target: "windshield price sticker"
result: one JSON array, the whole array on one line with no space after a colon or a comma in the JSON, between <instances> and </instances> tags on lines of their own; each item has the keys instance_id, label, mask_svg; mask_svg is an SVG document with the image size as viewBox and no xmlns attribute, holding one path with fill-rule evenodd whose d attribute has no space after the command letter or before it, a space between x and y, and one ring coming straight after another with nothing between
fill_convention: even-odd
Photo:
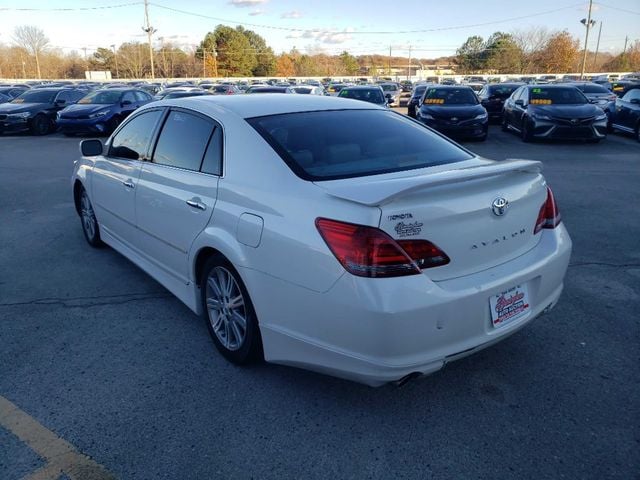
<instances>
[{"instance_id":1,"label":"windshield price sticker","mask_svg":"<svg viewBox=\"0 0 640 480\"><path fill-rule=\"evenodd\" d=\"M530 309L527 289L525 285L518 285L508 290L497 295L491 296L490 301L492 323L494 327L498 328L526 314Z\"/></svg>"},{"instance_id":2,"label":"windshield price sticker","mask_svg":"<svg viewBox=\"0 0 640 480\"><path fill-rule=\"evenodd\" d=\"M428 98L426 99L425 99L424 103L429 104L444 104L444 99L440 98Z\"/></svg>"},{"instance_id":3,"label":"windshield price sticker","mask_svg":"<svg viewBox=\"0 0 640 480\"><path fill-rule=\"evenodd\" d=\"M532 104L537 105L548 105L552 104L552 101L549 99L533 99L529 102Z\"/></svg>"}]
</instances>

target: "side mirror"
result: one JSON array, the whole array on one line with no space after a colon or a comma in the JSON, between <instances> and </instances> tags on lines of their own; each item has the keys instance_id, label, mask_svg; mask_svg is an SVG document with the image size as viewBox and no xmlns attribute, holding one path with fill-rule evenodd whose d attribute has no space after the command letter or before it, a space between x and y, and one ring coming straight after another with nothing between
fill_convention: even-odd
<instances>
[{"instance_id":1,"label":"side mirror","mask_svg":"<svg viewBox=\"0 0 640 480\"><path fill-rule=\"evenodd\" d=\"M519 99L515 101L515 105L522 107L524 107L524 100L520 99Z\"/></svg>"},{"instance_id":2,"label":"side mirror","mask_svg":"<svg viewBox=\"0 0 640 480\"><path fill-rule=\"evenodd\" d=\"M132 103L132 102L128 100L125 100L121 102L121 106L125 106L133 104Z\"/></svg>"},{"instance_id":3,"label":"side mirror","mask_svg":"<svg viewBox=\"0 0 640 480\"><path fill-rule=\"evenodd\" d=\"M80 150L82 155L87 157L91 157L101 155L103 152L103 145L101 141L97 139L87 139L89 140L84 140L80 142Z\"/></svg>"}]
</instances>

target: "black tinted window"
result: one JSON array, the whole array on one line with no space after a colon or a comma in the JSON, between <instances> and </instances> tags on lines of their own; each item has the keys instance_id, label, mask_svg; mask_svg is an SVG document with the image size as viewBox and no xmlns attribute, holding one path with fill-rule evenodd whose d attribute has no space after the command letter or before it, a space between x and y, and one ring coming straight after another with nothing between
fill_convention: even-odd
<instances>
[{"instance_id":1,"label":"black tinted window","mask_svg":"<svg viewBox=\"0 0 640 480\"><path fill-rule=\"evenodd\" d=\"M378 104L384 103L384 97L382 91L379 89L356 89L344 88L339 92L339 97L342 97L360 100Z\"/></svg>"},{"instance_id":2,"label":"black tinted window","mask_svg":"<svg viewBox=\"0 0 640 480\"><path fill-rule=\"evenodd\" d=\"M424 103L427 104L477 104L478 100L476 94L469 87L464 87L462 88L431 88L427 89L424 99Z\"/></svg>"},{"instance_id":3,"label":"black tinted window","mask_svg":"<svg viewBox=\"0 0 640 480\"><path fill-rule=\"evenodd\" d=\"M11 103L53 103L53 99L54 99L58 92L49 90L37 90L32 91L27 91L16 98Z\"/></svg>"},{"instance_id":4,"label":"black tinted window","mask_svg":"<svg viewBox=\"0 0 640 480\"><path fill-rule=\"evenodd\" d=\"M529 103L533 105L567 104L583 104L588 103L588 101L582 92L575 87L557 88L534 87L529 90L530 96Z\"/></svg>"},{"instance_id":5,"label":"black tinted window","mask_svg":"<svg viewBox=\"0 0 640 480\"><path fill-rule=\"evenodd\" d=\"M162 113L161 109L140 114L130 120L116 135L113 139L109 151L109 156L112 156L137 160L145 157L154 129Z\"/></svg>"},{"instance_id":6,"label":"black tinted window","mask_svg":"<svg viewBox=\"0 0 640 480\"><path fill-rule=\"evenodd\" d=\"M217 175L222 175L222 153L223 139L221 126L217 125L215 129L206 151L201 170L202 172Z\"/></svg>"},{"instance_id":7,"label":"black tinted window","mask_svg":"<svg viewBox=\"0 0 640 480\"><path fill-rule=\"evenodd\" d=\"M308 180L323 180L370 175L421 168L456 162L472 158L470 154L421 125L398 114L384 110L343 110L296 113L255 118L247 120L270 144L297 175Z\"/></svg>"},{"instance_id":8,"label":"black tinted window","mask_svg":"<svg viewBox=\"0 0 640 480\"><path fill-rule=\"evenodd\" d=\"M140 91L135 91L134 94L136 98L136 100L142 102L147 101L151 99L151 96L148 94L144 92Z\"/></svg>"},{"instance_id":9,"label":"black tinted window","mask_svg":"<svg viewBox=\"0 0 640 480\"><path fill-rule=\"evenodd\" d=\"M495 96L501 98L508 98L519 86L497 85L494 86L488 87L488 95Z\"/></svg>"},{"instance_id":10,"label":"black tinted window","mask_svg":"<svg viewBox=\"0 0 640 480\"><path fill-rule=\"evenodd\" d=\"M190 170L199 170L214 126L212 122L198 116L180 111L171 111L167 118L160 134L153 158L154 163L182 168Z\"/></svg>"},{"instance_id":11,"label":"black tinted window","mask_svg":"<svg viewBox=\"0 0 640 480\"><path fill-rule=\"evenodd\" d=\"M604 87L596 84L588 84L584 85L578 86L579 89L585 93L598 93L600 94L605 93L605 94L610 92Z\"/></svg>"}]
</instances>

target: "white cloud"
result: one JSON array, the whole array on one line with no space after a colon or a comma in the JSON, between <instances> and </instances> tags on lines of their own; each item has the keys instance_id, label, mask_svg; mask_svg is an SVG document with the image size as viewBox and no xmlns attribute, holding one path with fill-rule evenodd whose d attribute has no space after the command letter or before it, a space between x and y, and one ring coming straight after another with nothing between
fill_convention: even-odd
<instances>
[{"instance_id":1,"label":"white cloud","mask_svg":"<svg viewBox=\"0 0 640 480\"><path fill-rule=\"evenodd\" d=\"M296 10L295 10L281 14L281 18L286 19L298 19L302 17L302 13Z\"/></svg>"},{"instance_id":2,"label":"white cloud","mask_svg":"<svg viewBox=\"0 0 640 480\"><path fill-rule=\"evenodd\" d=\"M250 12L249 13L250 16L255 16L262 15L266 13L267 12L261 9L257 9Z\"/></svg>"},{"instance_id":3,"label":"white cloud","mask_svg":"<svg viewBox=\"0 0 640 480\"><path fill-rule=\"evenodd\" d=\"M333 29L325 29L307 30L302 34L302 38L313 39L318 43L333 44L340 44L345 43L353 39L351 33L355 30L350 27L340 31Z\"/></svg>"},{"instance_id":4,"label":"white cloud","mask_svg":"<svg viewBox=\"0 0 640 480\"><path fill-rule=\"evenodd\" d=\"M231 0L228 2L232 5L236 7L243 8L253 7L266 3L267 0Z\"/></svg>"}]
</instances>

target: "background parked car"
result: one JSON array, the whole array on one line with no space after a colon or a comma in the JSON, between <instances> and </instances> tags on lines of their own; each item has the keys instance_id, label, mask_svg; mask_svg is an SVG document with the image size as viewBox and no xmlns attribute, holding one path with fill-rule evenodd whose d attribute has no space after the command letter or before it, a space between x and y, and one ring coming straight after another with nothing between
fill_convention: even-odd
<instances>
[{"instance_id":1,"label":"background parked car","mask_svg":"<svg viewBox=\"0 0 640 480\"><path fill-rule=\"evenodd\" d=\"M33 88L25 92L8 103L0 104L0 132L16 132L28 130L35 135L43 135L56 130L56 113L69 105L73 104L85 96L86 91L70 88Z\"/></svg>"},{"instance_id":2,"label":"background parked car","mask_svg":"<svg viewBox=\"0 0 640 480\"><path fill-rule=\"evenodd\" d=\"M338 95L338 97L359 100L385 107L388 107L389 100L385 96L381 86L350 86L342 89Z\"/></svg>"},{"instance_id":3,"label":"background parked car","mask_svg":"<svg viewBox=\"0 0 640 480\"><path fill-rule=\"evenodd\" d=\"M407 104L407 115L412 118L416 118L416 109L420 102L421 98L429 84L418 84L415 85Z\"/></svg>"},{"instance_id":4,"label":"background parked car","mask_svg":"<svg viewBox=\"0 0 640 480\"><path fill-rule=\"evenodd\" d=\"M163 100L189 97L200 96L211 95L211 93L204 90L197 89L199 90L179 91L174 91L169 93L163 97Z\"/></svg>"},{"instance_id":5,"label":"background parked car","mask_svg":"<svg viewBox=\"0 0 640 480\"><path fill-rule=\"evenodd\" d=\"M478 95L482 106L488 111L489 119L502 120L504 104L505 100L510 97L513 92L523 84L521 83L500 83L498 84L489 84L484 86Z\"/></svg>"},{"instance_id":6,"label":"background parked car","mask_svg":"<svg viewBox=\"0 0 640 480\"><path fill-rule=\"evenodd\" d=\"M385 97L389 98L389 106L400 106L400 100L401 90L397 83L389 82L387 83L383 83L379 85L382 89L384 93Z\"/></svg>"},{"instance_id":7,"label":"background parked car","mask_svg":"<svg viewBox=\"0 0 640 480\"><path fill-rule=\"evenodd\" d=\"M301 85L292 87L297 94L321 95L325 95L325 92L323 88L324 87L312 85Z\"/></svg>"},{"instance_id":8,"label":"background parked car","mask_svg":"<svg viewBox=\"0 0 640 480\"><path fill-rule=\"evenodd\" d=\"M271 93L294 94L296 93L293 87L287 86L252 86L246 90L246 94L254 94Z\"/></svg>"},{"instance_id":9,"label":"background parked car","mask_svg":"<svg viewBox=\"0 0 640 480\"><path fill-rule=\"evenodd\" d=\"M572 85L525 85L516 90L505 103L504 114L502 125L503 131L513 130L519 133L525 143L537 138L556 139L584 139L597 142L606 137L607 127L607 116L601 108L592 104L579 89Z\"/></svg>"},{"instance_id":10,"label":"background parked car","mask_svg":"<svg viewBox=\"0 0 640 480\"><path fill-rule=\"evenodd\" d=\"M422 102L416 113L416 119L448 136L457 137L474 138L482 141L486 140L488 131L488 115L486 109L481 105L475 92L469 86L428 86L422 98Z\"/></svg>"},{"instance_id":11,"label":"background parked car","mask_svg":"<svg viewBox=\"0 0 640 480\"><path fill-rule=\"evenodd\" d=\"M228 84L223 84L219 85L214 85L206 90L212 94L215 95L233 95L243 93L240 89L234 85Z\"/></svg>"},{"instance_id":12,"label":"background parked car","mask_svg":"<svg viewBox=\"0 0 640 480\"><path fill-rule=\"evenodd\" d=\"M610 115L615 105L616 95L605 87L591 82L580 83L576 82L571 84L583 92L590 102L598 106L604 110L607 115Z\"/></svg>"},{"instance_id":13,"label":"background parked car","mask_svg":"<svg viewBox=\"0 0 640 480\"><path fill-rule=\"evenodd\" d=\"M58 114L57 122L62 132L66 135L71 135L79 133L92 133L108 135L113 132L120 122L139 107L153 100L152 96L148 93L138 89L108 89L104 90L96 90L83 97L76 104L65 107Z\"/></svg>"},{"instance_id":14,"label":"background parked car","mask_svg":"<svg viewBox=\"0 0 640 480\"><path fill-rule=\"evenodd\" d=\"M30 88L26 86L6 86L4 87L0 87L0 94L1 94L7 97L11 100L17 97L26 91L28 91Z\"/></svg>"},{"instance_id":15,"label":"background parked car","mask_svg":"<svg viewBox=\"0 0 640 480\"><path fill-rule=\"evenodd\" d=\"M615 100L615 107L612 111L610 118L610 126L612 130L620 130L629 133L633 133L640 143L640 84L638 88L631 89L621 98Z\"/></svg>"}]
</instances>

